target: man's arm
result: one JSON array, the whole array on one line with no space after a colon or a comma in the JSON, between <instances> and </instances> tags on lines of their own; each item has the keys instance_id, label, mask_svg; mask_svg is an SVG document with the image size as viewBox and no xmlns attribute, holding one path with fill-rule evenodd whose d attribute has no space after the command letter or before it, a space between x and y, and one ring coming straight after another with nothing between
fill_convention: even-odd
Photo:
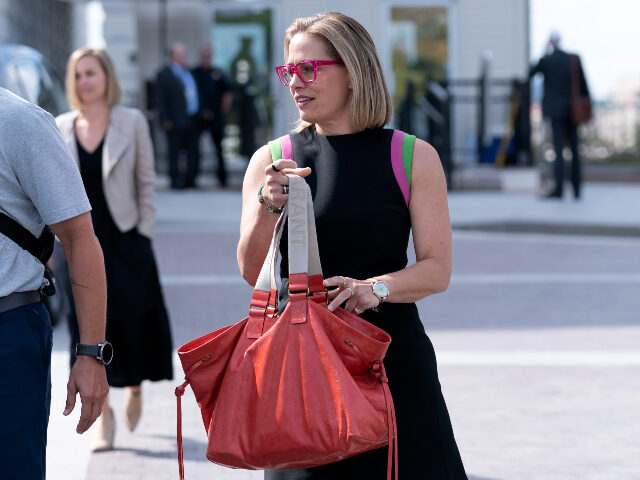
<instances>
[{"instance_id":1,"label":"man's arm","mask_svg":"<svg viewBox=\"0 0 640 480\"><path fill-rule=\"evenodd\" d=\"M538 73L543 73L543 62L544 58L540 59L538 63L530 68L529 73L529 79L530 79Z\"/></svg>"},{"instance_id":2,"label":"man's arm","mask_svg":"<svg viewBox=\"0 0 640 480\"><path fill-rule=\"evenodd\" d=\"M103 254L93 230L90 213L88 212L50 226L60 241L67 259L79 326L80 343L95 345L105 340L106 305L106 285ZM93 358L86 356L79 356L72 368L67 386L67 397L64 415L69 415L75 406L76 394L79 392L82 406L80 419L76 431L81 434L92 425L100 414L109 389L107 382L105 368Z\"/></svg>"},{"instance_id":3,"label":"man's arm","mask_svg":"<svg viewBox=\"0 0 640 480\"><path fill-rule=\"evenodd\" d=\"M170 130L173 126L170 116L169 108L168 90L166 76L166 72L163 68L158 74L156 78L156 84L155 89L158 120L159 125L166 131Z\"/></svg>"}]
</instances>

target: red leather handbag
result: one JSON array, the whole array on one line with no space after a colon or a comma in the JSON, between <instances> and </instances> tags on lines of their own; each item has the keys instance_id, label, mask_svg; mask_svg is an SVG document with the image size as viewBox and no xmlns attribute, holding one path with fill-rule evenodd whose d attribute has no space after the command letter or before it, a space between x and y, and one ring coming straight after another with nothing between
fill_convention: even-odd
<instances>
[{"instance_id":1,"label":"red leather handbag","mask_svg":"<svg viewBox=\"0 0 640 480\"><path fill-rule=\"evenodd\" d=\"M391 340L387 333L355 315L340 308L331 313L327 308L327 297L320 266L310 190L303 178L290 174L289 201L276 225L271 245L251 299L248 318L193 340L177 349L187 380L176 389L178 408L178 455L180 480L184 478L182 451L180 399L189 383L200 408L208 439L207 458L214 463L234 468L255 469L286 469L319 466L388 445L389 449L387 479L391 480L393 464L398 479L397 438L393 403L382 362ZM281 235L287 216L289 245L289 300L282 312L278 312L275 268Z\"/></svg>"}]
</instances>

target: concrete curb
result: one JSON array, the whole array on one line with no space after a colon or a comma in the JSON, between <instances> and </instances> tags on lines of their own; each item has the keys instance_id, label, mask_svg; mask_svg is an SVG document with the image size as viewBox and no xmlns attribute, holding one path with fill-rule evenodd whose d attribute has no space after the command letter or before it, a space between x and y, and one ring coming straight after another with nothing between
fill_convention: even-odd
<instances>
[{"instance_id":1,"label":"concrete curb","mask_svg":"<svg viewBox=\"0 0 640 480\"><path fill-rule=\"evenodd\" d=\"M574 224L547 222L526 221L507 221L456 224L452 225L453 230L511 233L532 233L566 235L593 236L621 237L630 238L640 238L640 227L617 225L587 224Z\"/></svg>"}]
</instances>

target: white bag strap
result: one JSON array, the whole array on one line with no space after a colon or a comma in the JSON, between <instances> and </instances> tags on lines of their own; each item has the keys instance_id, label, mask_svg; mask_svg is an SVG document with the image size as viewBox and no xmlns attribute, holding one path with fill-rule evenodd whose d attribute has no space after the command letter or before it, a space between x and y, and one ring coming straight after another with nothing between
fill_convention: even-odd
<instances>
[{"instance_id":1,"label":"white bag strap","mask_svg":"<svg viewBox=\"0 0 640 480\"><path fill-rule=\"evenodd\" d=\"M271 244L256 283L255 290L268 291L272 289L277 289L277 282L275 272L280 241L284 227L284 220L288 218L288 238L289 274L307 273L309 276L322 275L311 192L309 186L303 178L297 175L289 175L289 200L285 206L275 226Z\"/></svg>"}]
</instances>

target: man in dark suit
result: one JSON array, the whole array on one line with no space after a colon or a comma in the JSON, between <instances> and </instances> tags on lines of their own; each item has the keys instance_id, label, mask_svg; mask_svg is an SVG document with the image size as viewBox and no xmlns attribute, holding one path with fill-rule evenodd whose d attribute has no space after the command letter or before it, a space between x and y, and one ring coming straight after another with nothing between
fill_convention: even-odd
<instances>
[{"instance_id":1,"label":"man in dark suit","mask_svg":"<svg viewBox=\"0 0 640 480\"><path fill-rule=\"evenodd\" d=\"M578 137L577 126L571 119L571 99L572 95L571 76L571 55L560 48L560 36L556 33L552 33L549 42L551 52L540 59L537 65L532 67L529 74L530 78L540 72L544 77L544 94L542 103L543 115L550 119L551 123L554 147L556 157L554 166L555 180L555 186L551 192L546 195L547 198L562 198L564 178L564 162L563 151L564 145L568 140L572 154L572 174L571 178L575 198L579 198L582 179L580 158L578 148ZM588 97L589 91L579 57L576 54L580 93Z\"/></svg>"},{"instance_id":2,"label":"man in dark suit","mask_svg":"<svg viewBox=\"0 0 640 480\"><path fill-rule=\"evenodd\" d=\"M171 47L169 64L158 72L156 80L156 96L159 121L161 127L166 133L167 137L169 160L169 173L171 180L171 187L175 189L194 187L199 169L198 138L198 122L199 100L197 88L194 78L186 67L186 51L184 45L177 43ZM181 150L186 151L187 161L187 168L186 175L182 175L180 171L179 159Z\"/></svg>"},{"instance_id":3,"label":"man in dark suit","mask_svg":"<svg viewBox=\"0 0 640 480\"><path fill-rule=\"evenodd\" d=\"M200 103L200 132L206 131L210 132L217 157L217 176L221 186L227 186L227 174L222 147L222 141L224 134L225 119L230 109L233 97L230 82L221 70L212 66L212 49L210 45L206 45L201 49L200 64L192 72L198 88Z\"/></svg>"}]
</instances>

